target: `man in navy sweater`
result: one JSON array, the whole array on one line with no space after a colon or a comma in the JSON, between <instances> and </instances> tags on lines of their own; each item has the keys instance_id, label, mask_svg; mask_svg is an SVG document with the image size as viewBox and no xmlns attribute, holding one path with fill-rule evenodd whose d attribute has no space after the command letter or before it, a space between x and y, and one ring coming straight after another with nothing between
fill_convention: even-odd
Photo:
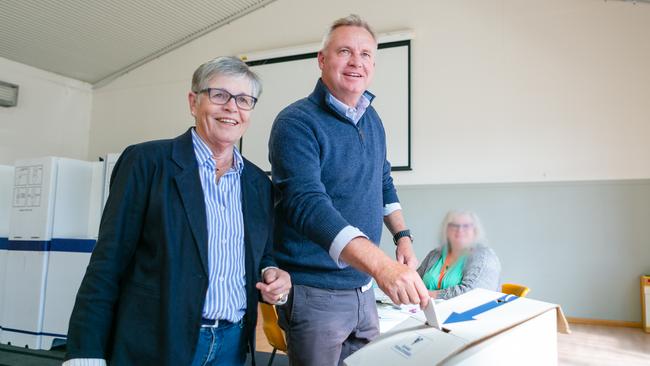
<instances>
[{"instance_id":1,"label":"man in navy sweater","mask_svg":"<svg viewBox=\"0 0 650 366\"><path fill-rule=\"evenodd\" d=\"M413 252L411 236L405 224L386 158L385 133L379 116L371 105L374 96L366 90L373 77L377 41L369 25L355 14L335 21L324 39L318 60L322 73L312 94L292 104L279 113L272 128L269 145L273 181L280 194L276 205L275 238L276 259L280 267L291 274L294 285L288 303L280 308L280 324L286 332L291 365L336 365L378 335L378 319L373 291L369 291L372 277L394 302L426 305L429 300L427 290L415 271L417 260ZM377 247L381 237L382 220L394 236L397 261L392 260Z\"/></svg>"}]
</instances>

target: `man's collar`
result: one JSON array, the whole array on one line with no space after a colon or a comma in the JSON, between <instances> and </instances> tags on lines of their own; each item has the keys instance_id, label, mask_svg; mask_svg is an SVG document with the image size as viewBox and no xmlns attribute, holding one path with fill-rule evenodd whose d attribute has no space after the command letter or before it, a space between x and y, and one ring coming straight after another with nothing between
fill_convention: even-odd
<instances>
[{"instance_id":1,"label":"man's collar","mask_svg":"<svg viewBox=\"0 0 650 366\"><path fill-rule=\"evenodd\" d=\"M348 109L353 108L356 110L362 110L367 108L371 103L373 96L370 92L366 91L362 94L358 100L356 105L353 107L350 106L341 101L337 98L330 92L328 90L328 98L330 102L336 109L344 114Z\"/></svg>"}]
</instances>

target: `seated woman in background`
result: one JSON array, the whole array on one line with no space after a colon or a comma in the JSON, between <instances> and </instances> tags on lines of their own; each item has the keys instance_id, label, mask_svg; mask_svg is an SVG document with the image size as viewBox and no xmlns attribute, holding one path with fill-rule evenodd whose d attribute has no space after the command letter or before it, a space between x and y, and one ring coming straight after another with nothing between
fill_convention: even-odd
<instances>
[{"instance_id":1,"label":"seated woman in background","mask_svg":"<svg viewBox=\"0 0 650 366\"><path fill-rule=\"evenodd\" d=\"M418 270L432 298L447 299L457 296L475 288L481 288L498 291L499 279L501 267L500 262L494 251L486 245L483 228L479 219L475 213L467 211L451 211L446 215L441 228L441 245L430 252L423 261Z\"/></svg>"}]
</instances>

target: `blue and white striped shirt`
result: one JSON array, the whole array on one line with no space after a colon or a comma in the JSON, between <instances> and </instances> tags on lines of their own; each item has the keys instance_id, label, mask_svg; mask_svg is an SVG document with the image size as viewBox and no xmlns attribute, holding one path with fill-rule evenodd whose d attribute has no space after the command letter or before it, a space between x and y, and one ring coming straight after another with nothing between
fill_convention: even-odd
<instances>
[{"instance_id":1,"label":"blue and white striped shirt","mask_svg":"<svg viewBox=\"0 0 650 366\"><path fill-rule=\"evenodd\" d=\"M211 151L193 128L192 135L194 150L199 168L199 173L204 195L206 210L208 238L208 258L209 284L202 314L204 318L224 320L235 322L240 320L244 316L246 308L244 227L242 205L242 194L240 180L244 165L242 157L237 148L233 146L234 152L233 167L216 182L216 164Z\"/></svg>"}]
</instances>

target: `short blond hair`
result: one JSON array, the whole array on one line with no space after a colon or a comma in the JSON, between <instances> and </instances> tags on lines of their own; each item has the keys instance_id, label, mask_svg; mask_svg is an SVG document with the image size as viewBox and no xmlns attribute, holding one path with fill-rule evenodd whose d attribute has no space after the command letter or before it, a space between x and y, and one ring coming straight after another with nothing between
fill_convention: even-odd
<instances>
[{"instance_id":1,"label":"short blond hair","mask_svg":"<svg viewBox=\"0 0 650 366\"><path fill-rule=\"evenodd\" d=\"M351 26L363 28L369 32L377 44L377 39L375 33L369 24L358 15L356 14L351 14L347 16L338 19L333 22L324 36L322 40L321 47L321 51L325 49L329 43L331 35L337 28L345 26Z\"/></svg>"}]
</instances>

